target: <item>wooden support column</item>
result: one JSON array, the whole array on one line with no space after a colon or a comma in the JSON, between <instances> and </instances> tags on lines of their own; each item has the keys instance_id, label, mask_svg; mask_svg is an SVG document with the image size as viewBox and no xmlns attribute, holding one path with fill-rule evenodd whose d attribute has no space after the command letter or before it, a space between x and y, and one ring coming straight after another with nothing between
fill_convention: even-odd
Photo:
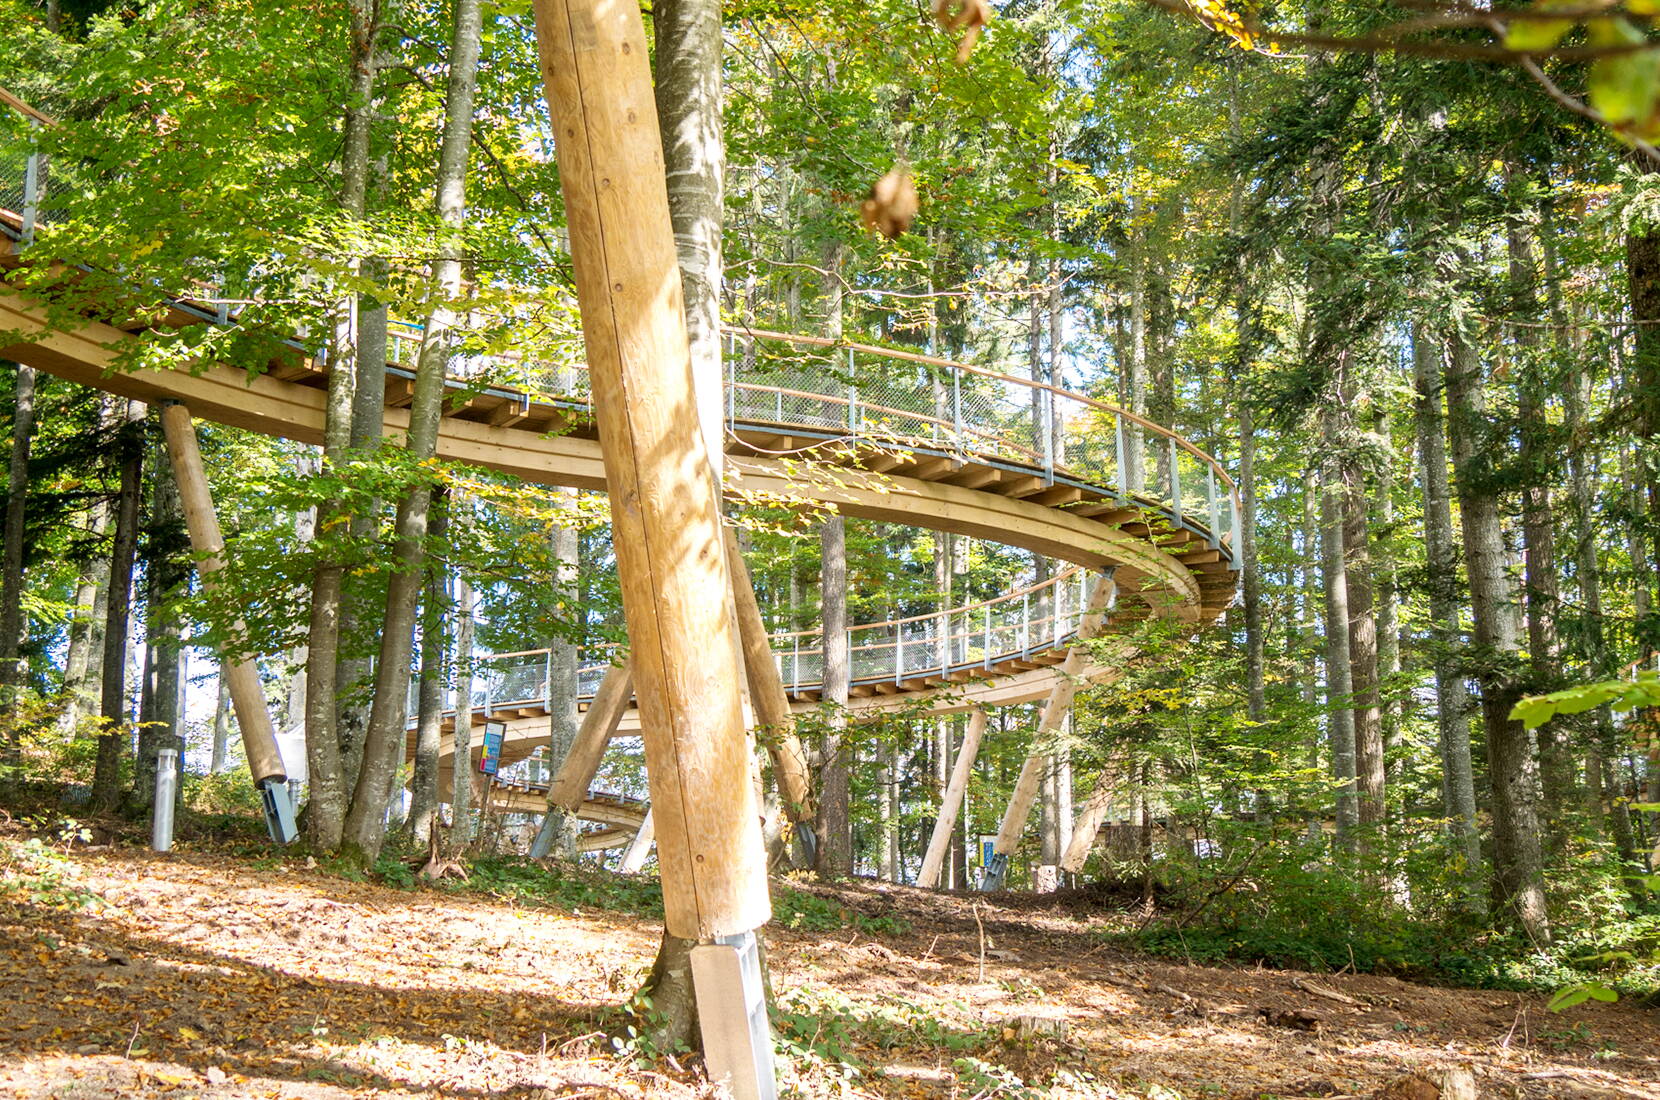
<instances>
[{"instance_id":1,"label":"wooden support column","mask_svg":"<svg viewBox=\"0 0 1660 1100\"><path fill-rule=\"evenodd\" d=\"M982 737L987 724L987 712L982 708L975 708L971 713L962 744L957 754L955 762L916 882L919 887L932 888L937 885L944 859L947 853Z\"/></svg>"},{"instance_id":2,"label":"wooden support column","mask_svg":"<svg viewBox=\"0 0 1660 1100\"><path fill-rule=\"evenodd\" d=\"M1110 774L1103 770L1089 798L1073 824L1071 838L1060 861L1061 869L1070 874L1077 874L1081 872L1094 845L1101 825L1110 807L1114 793Z\"/></svg>"},{"instance_id":3,"label":"wooden support column","mask_svg":"<svg viewBox=\"0 0 1660 1100\"><path fill-rule=\"evenodd\" d=\"M726 545L732 576L734 598L750 700L757 726L764 730L785 812L793 823L811 822L815 815L805 754L795 730L794 718L763 622L752 581L733 532L727 528Z\"/></svg>"},{"instance_id":4,"label":"wooden support column","mask_svg":"<svg viewBox=\"0 0 1660 1100\"><path fill-rule=\"evenodd\" d=\"M669 935L705 942L760 927L771 913L759 812L749 774L749 747L739 698L738 639L713 468L700 431L646 37L638 5L597 0L534 0L539 56L555 137L598 432L610 496L615 548L644 739Z\"/></svg>"},{"instance_id":5,"label":"wooden support column","mask_svg":"<svg viewBox=\"0 0 1660 1100\"><path fill-rule=\"evenodd\" d=\"M199 560L197 565L205 589L215 587L215 574L222 569L223 535L219 526L191 416L185 406L171 402L163 406L161 418L190 539ZM231 659L221 654L222 670L241 732L249 767L256 785L286 781L286 770L278 750L275 727L269 714L257 666L252 660Z\"/></svg>"},{"instance_id":6,"label":"wooden support column","mask_svg":"<svg viewBox=\"0 0 1660 1100\"><path fill-rule=\"evenodd\" d=\"M1076 693L1081 676L1090 661L1083 645L1073 645L1060 667L1061 675L1045 704L1032 743L1032 749L1024 762L1000 826L994 846L994 857L1007 858L1017 846L1038 793L1048 755L1048 739L1060 729ZM1116 595L1116 584L1110 574L1105 574L1095 583L1077 633L1080 642L1097 634Z\"/></svg>"},{"instance_id":7,"label":"wooden support column","mask_svg":"<svg viewBox=\"0 0 1660 1100\"><path fill-rule=\"evenodd\" d=\"M607 669L563 763L550 783L547 799L548 806L575 813L585 799L608 745L628 707L633 688L629 662Z\"/></svg>"},{"instance_id":8,"label":"wooden support column","mask_svg":"<svg viewBox=\"0 0 1660 1100\"><path fill-rule=\"evenodd\" d=\"M648 809L638 830L627 846L618 868L622 873L636 873L640 871L653 845L655 834L655 821L652 812Z\"/></svg>"}]
</instances>

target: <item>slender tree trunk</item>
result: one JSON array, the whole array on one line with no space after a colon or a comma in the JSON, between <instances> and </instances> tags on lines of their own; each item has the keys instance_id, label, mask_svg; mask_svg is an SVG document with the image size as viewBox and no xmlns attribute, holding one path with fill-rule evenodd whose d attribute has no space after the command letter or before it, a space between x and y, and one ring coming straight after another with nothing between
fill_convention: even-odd
<instances>
[{"instance_id":1,"label":"slender tree trunk","mask_svg":"<svg viewBox=\"0 0 1660 1100\"><path fill-rule=\"evenodd\" d=\"M1349 584L1344 551L1343 520L1346 493L1334 460L1326 460L1321 489L1321 570L1325 594L1325 651L1326 700L1331 748L1331 772L1336 785L1336 827L1339 838L1352 845L1358 817L1356 790L1356 755L1350 634Z\"/></svg>"},{"instance_id":2,"label":"slender tree trunk","mask_svg":"<svg viewBox=\"0 0 1660 1100\"><path fill-rule=\"evenodd\" d=\"M406 447L413 465L425 465L435 454L441 416L445 374L455 342L452 303L460 296L462 255L459 234L465 219L465 183L480 46L481 0L457 0L438 179L438 214L446 235L432 273L433 306L429 310L416 372ZM346 840L366 862L375 859L384 838L385 817L405 742L407 697L415 615L425 553L432 485L423 479L406 490L395 516L394 568L389 580L363 766L345 822Z\"/></svg>"},{"instance_id":3,"label":"slender tree trunk","mask_svg":"<svg viewBox=\"0 0 1660 1100\"><path fill-rule=\"evenodd\" d=\"M70 624L63 681L64 709L61 728L67 731L75 729L85 715L95 709L95 696L92 685L98 678L102 640L101 625L105 608L109 561L108 555L99 554L86 562L81 568L76 587L74 616ZM109 514L108 502L98 501L89 508L87 514L88 531L95 543L101 543L106 532Z\"/></svg>"},{"instance_id":4,"label":"slender tree trunk","mask_svg":"<svg viewBox=\"0 0 1660 1100\"><path fill-rule=\"evenodd\" d=\"M451 803L452 811L452 844L455 851L463 851L471 844L474 834L472 802L472 695L473 689L474 593L466 578L458 574L455 580L456 695L453 742Z\"/></svg>"},{"instance_id":5,"label":"slender tree trunk","mask_svg":"<svg viewBox=\"0 0 1660 1100\"><path fill-rule=\"evenodd\" d=\"M448 676L448 617L446 569L440 557L428 556L425 569L425 587L421 637L416 736L409 819L412 838L417 846L429 845L439 805L439 769L442 734L443 695ZM435 493L428 531L435 543L441 543L447 534L447 491Z\"/></svg>"},{"instance_id":6,"label":"slender tree trunk","mask_svg":"<svg viewBox=\"0 0 1660 1100\"><path fill-rule=\"evenodd\" d=\"M719 0L658 0L652 9L655 40L655 94L668 183L668 197L681 275L699 421L718 482L721 475L724 431L720 305L723 276L722 233L726 160L722 116L722 15Z\"/></svg>"},{"instance_id":7,"label":"slender tree trunk","mask_svg":"<svg viewBox=\"0 0 1660 1100\"><path fill-rule=\"evenodd\" d=\"M0 709L14 710L25 675L21 654L24 630L23 604L26 515L29 492L29 464L33 432L36 373L32 367L18 365L15 378L12 443L9 466L7 500L3 534L0 538ZM9 741L13 734L8 724L6 762L15 763L17 746Z\"/></svg>"},{"instance_id":8,"label":"slender tree trunk","mask_svg":"<svg viewBox=\"0 0 1660 1100\"><path fill-rule=\"evenodd\" d=\"M1440 348L1416 324L1412 333L1416 388L1415 423L1424 499L1424 521L1429 603L1436 688L1438 741L1443 770L1443 788L1451 835L1462 856L1467 905L1478 911L1485 910L1484 869L1478 825L1468 715L1468 701L1464 680L1453 664L1452 650L1462 642L1458 622L1457 548L1454 541L1446 446L1446 421L1442 410L1443 386Z\"/></svg>"},{"instance_id":9,"label":"slender tree trunk","mask_svg":"<svg viewBox=\"0 0 1660 1100\"><path fill-rule=\"evenodd\" d=\"M1561 685L1560 648L1556 623L1561 612L1550 483L1556 469L1555 447L1545 420L1547 396L1553 387L1536 328L1529 326L1541 318L1537 289L1537 254L1531 229L1514 220L1507 235L1513 316L1522 323L1512 330L1518 364L1518 423L1525 480L1522 509L1524 553L1524 600L1532 691L1550 691ZM1566 742L1566 723L1554 720L1537 729L1543 791L1547 806L1565 808L1574 802L1575 781L1571 747ZM1561 854L1568 841L1568 826L1560 811L1545 815L1547 846L1552 854Z\"/></svg>"},{"instance_id":10,"label":"slender tree trunk","mask_svg":"<svg viewBox=\"0 0 1660 1100\"><path fill-rule=\"evenodd\" d=\"M342 548L323 542L317 546L311 596L306 665L307 695L305 710L309 798L306 815L308 840L318 850L333 851L341 845L351 779L345 772L340 745L338 702L342 690L350 687L339 682L343 592L346 568ZM339 207L348 218L362 219L366 211L380 10L380 0L349 0L348 94L343 127ZM349 461L358 363L358 299L350 294L336 304L330 355L330 372L325 407L324 467L339 474ZM344 517L340 500L328 499L317 506L319 531L335 531Z\"/></svg>"},{"instance_id":11,"label":"slender tree trunk","mask_svg":"<svg viewBox=\"0 0 1660 1100\"><path fill-rule=\"evenodd\" d=\"M830 706L820 779L819 820L819 855L817 869L824 878L841 878L853 872L853 854L850 791L850 767L845 739L851 674L847 626L847 581L845 519L838 514L827 517L821 530L821 612L823 663L823 701Z\"/></svg>"},{"instance_id":12,"label":"slender tree trunk","mask_svg":"<svg viewBox=\"0 0 1660 1100\"><path fill-rule=\"evenodd\" d=\"M1543 885L1543 861L1537 812L1538 779L1533 740L1523 725L1509 716L1521 693L1514 662L1519 650L1513 593L1505 570L1506 556L1499 500L1495 489L1480 482L1479 457L1486 412L1478 358L1461 337L1451 337L1451 366L1446 381L1451 446L1462 525L1475 643L1486 651L1480 676L1493 820L1495 891L1521 929L1538 944L1550 941L1550 925Z\"/></svg>"},{"instance_id":13,"label":"slender tree trunk","mask_svg":"<svg viewBox=\"0 0 1660 1100\"><path fill-rule=\"evenodd\" d=\"M226 770L229 745L230 719L230 706L229 683L221 668L218 679L212 730L212 745L210 763L210 774L217 775Z\"/></svg>"},{"instance_id":14,"label":"slender tree trunk","mask_svg":"<svg viewBox=\"0 0 1660 1100\"><path fill-rule=\"evenodd\" d=\"M1386 815L1385 771L1377 670L1378 652L1368 508L1362 473L1353 462L1348 462L1344 473L1345 487L1343 531L1349 618L1351 685L1354 695L1353 715L1359 824L1375 831L1383 825Z\"/></svg>"},{"instance_id":15,"label":"slender tree trunk","mask_svg":"<svg viewBox=\"0 0 1660 1100\"><path fill-rule=\"evenodd\" d=\"M141 725L129 805L137 812L149 812L153 805L158 751L165 748L183 749L178 702L181 684L180 624L170 603L172 595L186 586L190 575L185 562L189 543L184 533L182 507L170 463L165 460L165 451L158 445L151 482L151 510L145 546L146 607L145 626L147 648Z\"/></svg>"},{"instance_id":16,"label":"slender tree trunk","mask_svg":"<svg viewBox=\"0 0 1660 1100\"><path fill-rule=\"evenodd\" d=\"M143 426L146 409L142 402L129 401L117 444L120 461L120 487L114 511L115 522L104 629L104 650L100 710L105 725L99 739L93 786L93 806L106 810L113 809L119 801L121 750L129 731L126 691L127 647L142 488Z\"/></svg>"},{"instance_id":17,"label":"slender tree trunk","mask_svg":"<svg viewBox=\"0 0 1660 1100\"><path fill-rule=\"evenodd\" d=\"M577 682L579 659L578 645L563 634L557 634L549 640L548 675L545 700L551 718L547 762L551 774L558 772L571 750L578 731ZM574 514L575 492L556 488L554 492L555 518L551 536L554 566L555 599L565 622L574 625L583 611L576 599L579 567L580 540ZM573 861L578 857L578 822L574 815L550 804L539 829L532 853L544 853L558 860Z\"/></svg>"}]
</instances>

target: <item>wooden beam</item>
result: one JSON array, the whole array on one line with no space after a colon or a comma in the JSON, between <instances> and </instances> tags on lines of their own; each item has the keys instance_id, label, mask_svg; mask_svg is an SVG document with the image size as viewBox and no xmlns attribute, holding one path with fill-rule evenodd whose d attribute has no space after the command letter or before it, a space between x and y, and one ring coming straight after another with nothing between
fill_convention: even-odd
<instances>
[{"instance_id":1,"label":"wooden beam","mask_svg":"<svg viewBox=\"0 0 1660 1100\"><path fill-rule=\"evenodd\" d=\"M712 456L700 428L647 41L639 6L591 0L533 0L539 55L555 140L600 445L609 489L616 558L642 722L668 934L702 942L755 929L771 918L766 859L739 691L739 648Z\"/></svg>"},{"instance_id":2,"label":"wooden beam","mask_svg":"<svg viewBox=\"0 0 1660 1100\"><path fill-rule=\"evenodd\" d=\"M1089 854L1093 850L1101 824L1111 805L1113 790L1109 775L1104 770L1097 780L1096 785L1074 823L1068 845L1060 860L1061 869L1075 875L1082 871Z\"/></svg>"},{"instance_id":3,"label":"wooden beam","mask_svg":"<svg viewBox=\"0 0 1660 1100\"><path fill-rule=\"evenodd\" d=\"M987 713L982 707L972 710L962 744L958 751L953 769L915 884L920 887L931 888L937 886L944 857L954 831L966 788L987 722Z\"/></svg>"},{"instance_id":4,"label":"wooden beam","mask_svg":"<svg viewBox=\"0 0 1660 1100\"><path fill-rule=\"evenodd\" d=\"M584 714L576 736L559 771L550 782L547 798L547 806L576 812L586 799L593 778L599 768L610 739L628 706L633 690L633 680L629 663L607 668L592 702Z\"/></svg>"},{"instance_id":5,"label":"wooden beam","mask_svg":"<svg viewBox=\"0 0 1660 1100\"><path fill-rule=\"evenodd\" d=\"M793 822L812 822L815 813L805 753L795 732L794 715L776 665L749 571L731 528L726 529L726 547L732 575L734 601L742 647L746 679L760 737L769 750L785 812Z\"/></svg>"},{"instance_id":6,"label":"wooden beam","mask_svg":"<svg viewBox=\"0 0 1660 1100\"><path fill-rule=\"evenodd\" d=\"M905 472L907 476L926 481L940 480L956 469L961 468L963 462L954 458L939 456L928 456L917 459Z\"/></svg>"},{"instance_id":7,"label":"wooden beam","mask_svg":"<svg viewBox=\"0 0 1660 1100\"><path fill-rule=\"evenodd\" d=\"M1001 475L1000 471L993 467L978 465L971 465L943 479L954 485L969 489L979 489L998 481Z\"/></svg>"},{"instance_id":8,"label":"wooden beam","mask_svg":"<svg viewBox=\"0 0 1660 1100\"><path fill-rule=\"evenodd\" d=\"M222 568L223 537L215 511L192 419L185 406L173 402L163 407L161 417L190 540L199 559L198 566L205 589L217 585L215 576ZM278 750L274 725L269 714L257 666L253 661L221 657L221 664L241 732L249 767L256 784L286 781L286 770ZM242 623L237 623L233 633L242 634Z\"/></svg>"},{"instance_id":9,"label":"wooden beam","mask_svg":"<svg viewBox=\"0 0 1660 1100\"><path fill-rule=\"evenodd\" d=\"M1045 704L1027 756L1001 821L994 847L995 855L1009 856L1017 845L1038 792L1049 751L1049 738L1061 728L1089 659L1084 647L1074 645L1060 667L1060 675ZM1077 632L1079 640L1087 640L1100 632L1107 610L1116 594L1116 583L1110 575L1098 579L1091 593Z\"/></svg>"},{"instance_id":10,"label":"wooden beam","mask_svg":"<svg viewBox=\"0 0 1660 1100\"><path fill-rule=\"evenodd\" d=\"M653 846L655 835L655 819L652 811L648 809L637 831L629 843L619 864L618 870L623 873L638 873L642 868Z\"/></svg>"},{"instance_id":11,"label":"wooden beam","mask_svg":"<svg viewBox=\"0 0 1660 1100\"><path fill-rule=\"evenodd\" d=\"M1048 506L1068 505L1081 501L1083 497L1083 490L1075 486L1063 485L1057 485L1036 494L1029 498L1035 502Z\"/></svg>"},{"instance_id":12,"label":"wooden beam","mask_svg":"<svg viewBox=\"0 0 1660 1100\"><path fill-rule=\"evenodd\" d=\"M990 486L990 490L1001 495L1016 498L1025 498L1041 491L1048 485L1042 478L1035 475L1013 475Z\"/></svg>"}]
</instances>

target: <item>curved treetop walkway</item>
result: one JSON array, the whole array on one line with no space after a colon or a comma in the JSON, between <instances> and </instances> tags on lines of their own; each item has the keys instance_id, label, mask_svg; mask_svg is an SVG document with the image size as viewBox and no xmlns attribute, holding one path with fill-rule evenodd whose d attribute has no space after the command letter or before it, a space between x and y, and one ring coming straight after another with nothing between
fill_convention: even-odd
<instances>
[{"instance_id":1,"label":"curved treetop walkway","mask_svg":"<svg viewBox=\"0 0 1660 1100\"><path fill-rule=\"evenodd\" d=\"M1104 629L1119 630L1155 614L1196 628L1213 620L1232 599L1237 578L1234 544L1239 512L1233 481L1212 457L1167 428L1087 395L966 363L870 345L751 329L731 329L725 386L727 492L787 505L832 506L848 515L932 529L1020 547L1082 567L997 599L851 628L854 711L922 702L942 711L1044 699L1067 674L1059 670L1083 614L1086 572L1111 568L1120 595ZM313 444L322 442L328 364L294 340L259 373L217 362L183 369L122 370L123 354L149 330L237 323L223 306L204 300L173 299L151 319L115 327L93 316L54 325L41 302L0 279L0 355L76 382L144 401L178 400L196 417ZM604 473L580 365L545 366L508 356L466 362L467 375L451 381L437 453L441 459L486 467L541 484L604 490ZM507 723L504 765L527 756L547 735L546 651L486 658L474 714ZM782 679L796 707L817 700L823 646L816 630L773 636ZM383 427L390 436L406 430L418 330L394 328ZM18 267L27 216L0 208L0 274ZM1112 669L1085 661L1078 679L1096 679ZM584 669L581 696L590 696L601 668ZM631 712L618 728L638 729Z\"/></svg>"}]
</instances>

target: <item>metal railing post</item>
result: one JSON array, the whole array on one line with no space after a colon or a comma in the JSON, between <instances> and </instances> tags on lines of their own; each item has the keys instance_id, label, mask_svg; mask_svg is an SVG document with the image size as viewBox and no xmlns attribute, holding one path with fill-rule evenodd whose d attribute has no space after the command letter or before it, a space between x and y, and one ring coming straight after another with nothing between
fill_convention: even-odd
<instances>
[{"instance_id":1,"label":"metal railing post","mask_svg":"<svg viewBox=\"0 0 1660 1100\"><path fill-rule=\"evenodd\" d=\"M983 657L984 667L989 670L992 663L992 643L991 606L989 602L985 605L984 618L984 652Z\"/></svg>"},{"instance_id":2,"label":"metal railing post","mask_svg":"<svg viewBox=\"0 0 1660 1100\"><path fill-rule=\"evenodd\" d=\"M1031 615L1031 595L1029 591L1023 595L1023 606L1021 648L1023 657L1029 657L1030 653Z\"/></svg>"},{"instance_id":3,"label":"metal railing post","mask_svg":"<svg viewBox=\"0 0 1660 1100\"><path fill-rule=\"evenodd\" d=\"M953 428L956 447L960 454L965 450L964 441L964 429L961 386L961 371L953 366L952 371Z\"/></svg>"},{"instance_id":4,"label":"metal railing post","mask_svg":"<svg viewBox=\"0 0 1660 1100\"><path fill-rule=\"evenodd\" d=\"M544 697L544 705L551 715L553 708L553 685L554 667L553 650L550 646L545 662Z\"/></svg>"},{"instance_id":5,"label":"metal railing post","mask_svg":"<svg viewBox=\"0 0 1660 1100\"><path fill-rule=\"evenodd\" d=\"M735 425L736 417L737 385L736 373L737 369L736 338L735 333L732 338L733 344L733 351L728 357L726 374L727 378L727 419L729 428Z\"/></svg>"},{"instance_id":6,"label":"metal railing post","mask_svg":"<svg viewBox=\"0 0 1660 1100\"><path fill-rule=\"evenodd\" d=\"M25 165L22 218L21 227L21 244L26 245L32 242L38 215L41 154L37 150L30 153ZM38 123L34 123L34 127L38 129Z\"/></svg>"},{"instance_id":7,"label":"metal railing post","mask_svg":"<svg viewBox=\"0 0 1660 1100\"><path fill-rule=\"evenodd\" d=\"M1046 482L1053 485L1055 464L1053 432L1053 419L1054 415L1053 400L1054 396L1052 391L1039 389L1040 399L1039 403L1041 424L1040 429L1042 433L1041 450L1043 457Z\"/></svg>"},{"instance_id":8,"label":"metal railing post","mask_svg":"<svg viewBox=\"0 0 1660 1100\"><path fill-rule=\"evenodd\" d=\"M1129 479L1126 461L1126 440L1122 416L1115 416L1115 441L1118 499L1122 502L1127 500L1130 492Z\"/></svg>"},{"instance_id":9,"label":"metal railing post","mask_svg":"<svg viewBox=\"0 0 1660 1100\"><path fill-rule=\"evenodd\" d=\"M1179 523L1182 519L1183 515L1178 457L1179 451L1175 438L1171 437L1168 442L1169 458L1170 492L1174 517Z\"/></svg>"},{"instance_id":10,"label":"metal railing post","mask_svg":"<svg viewBox=\"0 0 1660 1100\"><path fill-rule=\"evenodd\" d=\"M1220 518L1216 488L1215 470L1207 464L1206 475L1207 510L1210 533L1209 544L1214 549L1220 549Z\"/></svg>"},{"instance_id":11,"label":"metal railing post","mask_svg":"<svg viewBox=\"0 0 1660 1100\"><path fill-rule=\"evenodd\" d=\"M896 623L895 644L895 668L894 681L896 685L902 683L904 670L903 625Z\"/></svg>"}]
</instances>

